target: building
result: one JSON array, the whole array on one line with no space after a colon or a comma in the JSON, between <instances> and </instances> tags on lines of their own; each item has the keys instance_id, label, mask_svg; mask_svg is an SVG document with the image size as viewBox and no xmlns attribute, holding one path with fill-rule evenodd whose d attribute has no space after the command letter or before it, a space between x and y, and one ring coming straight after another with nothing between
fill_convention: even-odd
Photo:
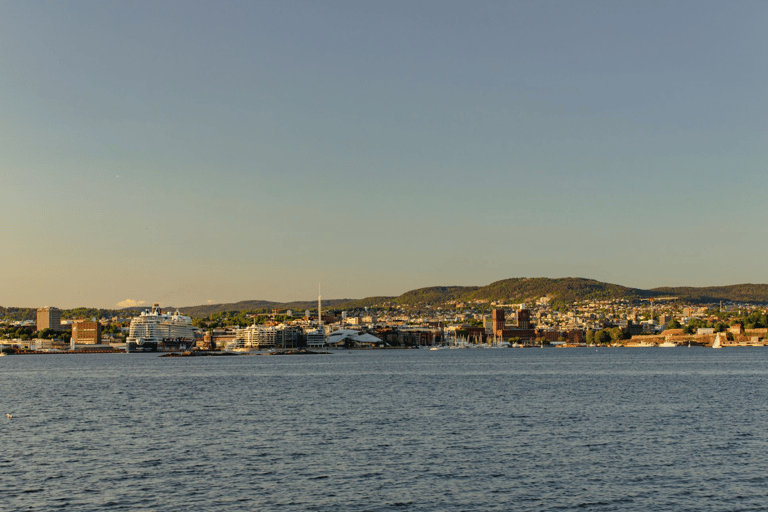
<instances>
[{"instance_id":1,"label":"building","mask_svg":"<svg viewBox=\"0 0 768 512\"><path fill-rule=\"evenodd\" d=\"M584 343L585 336L583 331L579 329L572 329L563 331L555 330L538 330L536 334L537 338L542 339L548 342L553 342L564 341L570 344L579 344Z\"/></svg>"},{"instance_id":2,"label":"building","mask_svg":"<svg viewBox=\"0 0 768 512\"><path fill-rule=\"evenodd\" d=\"M492 329L495 334L505 328L505 313L503 309L494 309L492 312Z\"/></svg>"},{"instance_id":3,"label":"building","mask_svg":"<svg viewBox=\"0 0 768 512\"><path fill-rule=\"evenodd\" d=\"M360 331L347 329L340 329L330 333L326 340L327 345L336 347L345 346L349 347L354 346L374 346L383 342L382 339L372 334Z\"/></svg>"},{"instance_id":4,"label":"building","mask_svg":"<svg viewBox=\"0 0 768 512\"><path fill-rule=\"evenodd\" d=\"M529 309L519 309L517 312L517 329L531 329L531 313Z\"/></svg>"},{"instance_id":5,"label":"building","mask_svg":"<svg viewBox=\"0 0 768 512\"><path fill-rule=\"evenodd\" d=\"M326 343L325 337L325 333L323 329L317 329L306 332L306 339L307 347L312 348L318 348L323 347Z\"/></svg>"},{"instance_id":6,"label":"building","mask_svg":"<svg viewBox=\"0 0 768 512\"><path fill-rule=\"evenodd\" d=\"M245 328L237 330L236 339L238 348L248 348L260 350L274 348L292 348L297 347L300 333L299 329L281 324L276 326L262 326L254 324Z\"/></svg>"},{"instance_id":7,"label":"building","mask_svg":"<svg viewBox=\"0 0 768 512\"><path fill-rule=\"evenodd\" d=\"M59 331L62 330L61 321L61 311L55 307L45 307L37 310L37 331L40 331L44 329L50 329Z\"/></svg>"},{"instance_id":8,"label":"building","mask_svg":"<svg viewBox=\"0 0 768 512\"><path fill-rule=\"evenodd\" d=\"M75 320L72 325L72 336L71 341L75 344L101 344L101 324L98 322L93 322L85 320Z\"/></svg>"},{"instance_id":9,"label":"building","mask_svg":"<svg viewBox=\"0 0 768 512\"><path fill-rule=\"evenodd\" d=\"M536 338L536 331L531 328L530 313L530 309L519 309L517 312L517 326L514 328L507 327L505 321L505 314L503 309L494 309L492 313L493 325L493 333L495 338L499 340L506 340L515 338L519 338L523 340L532 340Z\"/></svg>"},{"instance_id":10,"label":"building","mask_svg":"<svg viewBox=\"0 0 768 512\"><path fill-rule=\"evenodd\" d=\"M531 341L536 339L537 333L535 329L525 329L508 328L496 332L497 338L503 340L508 341L514 339L519 339L523 341Z\"/></svg>"}]
</instances>

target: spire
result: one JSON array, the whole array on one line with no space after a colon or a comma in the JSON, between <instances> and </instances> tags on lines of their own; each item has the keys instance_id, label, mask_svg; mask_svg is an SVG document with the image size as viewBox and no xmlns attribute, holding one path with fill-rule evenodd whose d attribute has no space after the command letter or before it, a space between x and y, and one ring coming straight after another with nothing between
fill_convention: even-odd
<instances>
[{"instance_id":1,"label":"spire","mask_svg":"<svg viewBox=\"0 0 768 512\"><path fill-rule=\"evenodd\" d=\"M318 299L318 325L321 330L323 326L322 321L321 299L320 288L320 282L318 285L318 294L319 292Z\"/></svg>"}]
</instances>

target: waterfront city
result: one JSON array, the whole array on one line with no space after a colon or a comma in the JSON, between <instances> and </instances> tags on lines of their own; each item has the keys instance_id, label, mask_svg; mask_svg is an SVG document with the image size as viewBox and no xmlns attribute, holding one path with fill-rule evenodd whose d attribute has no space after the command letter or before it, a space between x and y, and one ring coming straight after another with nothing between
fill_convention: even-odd
<instances>
[{"instance_id":1,"label":"waterfront city","mask_svg":"<svg viewBox=\"0 0 768 512\"><path fill-rule=\"evenodd\" d=\"M3 308L1 343L5 353L32 353L130 351L213 351L239 353L304 349L482 348L569 347L607 346L614 347L733 346L764 346L768 332L768 310L764 304L726 300L713 303L689 302L678 297L661 295L638 299L625 298L563 302L555 294L530 297L524 302L478 299L456 299L407 302L401 298L383 298L360 307L360 301L331 301L332 305L324 308L319 298L314 308L299 310L279 307L254 309L227 310L228 304L218 307L219 311L207 314L201 307L188 308L201 316L188 316L177 310L164 312L160 303L144 310L64 310L54 307L33 309ZM82 318L83 313L94 314L89 318Z\"/></svg>"}]
</instances>

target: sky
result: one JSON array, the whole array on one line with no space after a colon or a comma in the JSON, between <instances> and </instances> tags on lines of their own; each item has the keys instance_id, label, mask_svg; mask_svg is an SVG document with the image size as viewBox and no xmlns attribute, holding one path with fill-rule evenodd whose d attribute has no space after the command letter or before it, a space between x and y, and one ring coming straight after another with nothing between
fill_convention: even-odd
<instances>
[{"instance_id":1,"label":"sky","mask_svg":"<svg viewBox=\"0 0 768 512\"><path fill-rule=\"evenodd\" d=\"M321 283L323 298L359 298L400 293L426 286L486 284L511 277L585 277L632 287L702 286L768 282L765 191L768 184L768 58L768 2L456 1L185 2L0 2L0 306L114 307L142 303L184 306L255 299L281 301L314 299Z\"/></svg>"}]
</instances>

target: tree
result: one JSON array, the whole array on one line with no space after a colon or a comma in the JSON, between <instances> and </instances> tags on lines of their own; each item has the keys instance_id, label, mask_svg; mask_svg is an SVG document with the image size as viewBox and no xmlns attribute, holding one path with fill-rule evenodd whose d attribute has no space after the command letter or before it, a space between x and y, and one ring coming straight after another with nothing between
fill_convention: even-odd
<instances>
[{"instance_id":1,"label":"tree","mask_svg":"<svg viewBox=\"0 0 768 512\"><path fill-rule=\"evenodd\" d=\"M680 323L677 319L673 319L667 324L666 329L680 329L681 327Z\"/></svg>"},{"instance_id":2,"label":"tree","mask_svg":"<svg viewBox=\"0 0 768 512\"><path fill-rule=\"evenodd\" d=\"M595 335L595 340L597 343L602 345L609 344L612 338L611 334L608 330L604 329L599 331Z\"/></svg>"},{"instance_id":3,"label":"tree","mask_svg":"<svg viewBox=\"0 0 768 512\"><path fill-rule=\"evenodd\" d=\"M595 343L595 331L591 329L587 331L586 336L586 342L589 346Z\"/></svg>"}]
</instances>

